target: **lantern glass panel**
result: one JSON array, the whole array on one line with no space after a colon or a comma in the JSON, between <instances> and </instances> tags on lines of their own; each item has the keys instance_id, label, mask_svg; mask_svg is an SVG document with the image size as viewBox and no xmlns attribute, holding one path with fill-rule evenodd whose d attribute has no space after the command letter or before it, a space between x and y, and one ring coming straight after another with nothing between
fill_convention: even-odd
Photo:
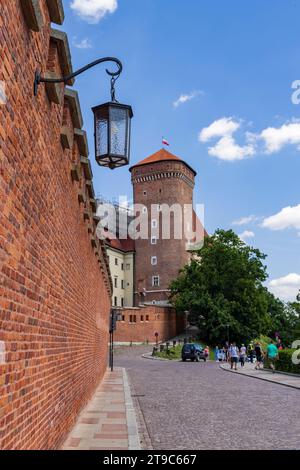
<instances>
[{"instance_id":1,"label":"lantern glass panel","mask_svg":"<svg viewBox=\"0 0 300 470\"><path fill-rule=\"evenodd\" d=\"M128 110L120 107L116 107L112 105L110 108L110 154L118 156L127 156L127 140L128 142L127 133Z\"/></svg>"},{"instance_id":2,"label":"lantern glass panel","mask_svg":"<svg viewBox=\"0 0 300 470\"><path fill-rule=\"evenodd\" d=\"M100 157L108 154L108 123L109 115L108 108L103 108L96 111L95 115L96 123L95 121L96 130L95 128L96 144L96 157Z\"/></svg>"}]
</instances>

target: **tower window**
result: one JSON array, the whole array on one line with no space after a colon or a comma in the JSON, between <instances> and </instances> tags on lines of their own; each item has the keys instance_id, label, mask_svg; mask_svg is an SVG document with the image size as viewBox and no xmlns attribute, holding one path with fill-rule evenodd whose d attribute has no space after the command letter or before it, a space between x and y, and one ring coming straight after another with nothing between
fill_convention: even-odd
<instances>
[{"instance_id":1,"label":"tower window","mask_svg":"<svg viewBox=\"0 0 300 470\"><path fill-rule=\"evenodd\" d=\"M143 193L144 197L145 196L147 195L147 191L144 190Z\"/></svg>"},{"instance_id":2,"label":"tower window","mask_svg":"<svg viewBox=\"0 0 300 470\"><path fill-rule=\"evenodd\" d=\"M118 266L118 258L115 258L115 265Z\"/></svg>"},{"instance_id":3,"label":"tower window","mask_svg":"<svg viewBox=\"0 0 300 470\"><path fill-rule=\"evenodd\" d=\"M157 228L157 220L156 219L152 219L152 228Z\"/></svg>"},{"instance_id":4,"label":"tower window","mask_svg":"<svg viewBox=\"0 0 300 470\"><path fill-rule=\"evenodd\" d=\"M114 277L114 287L117 288L118 286L118 278L116 277Z\"/></svg>"},{"instance_id":5,"label":"tower window","mask_svg":"<svg viewBox=\"0 0 300 470\"><path fill-rule=\"evenodd\" d=\"M154 287L158 287L160 284L160 277L158 276L153 276L152 279L152 286Z\"/></svg>"},{"instance_id":6,"label":"tower window","mask_svg":"<svg viewBox=\"0 0 300 470\"><path fill-rule=\"evenodd\" d=\"M117 298L115 295L114 300L114 306L117 306Z\"/></svg>"},{"instance_id":7,"label":"tower window","mask_svg":"<svg viewBox=\"0 0 300 470\"><path fill-rule=\"evenodd\" d=\"M151 264L153 265L157 265L157 257L156 256L152 256L151 259Z\"/></svg>"},{"instance_id":8,"label":"tower window","mask_svg":"<svg viewBox=\"0 0 300 470\"><path fill-rule=\"evenodd\" d=\"M156 245L157 243L157 237L156 236L152 236L151 239L151 243L152 245Z\"/></svg>"},{"instance_id":9,"label":"tower window","mask_svg":"<svg viewBox=\"0 0 300 470\"><path fill-rule=\"evenodd\" d=\"M142 212L144 214L148 213L147 212L147 208L145 207L143 207Z\"/></svg>"}]
</instances>

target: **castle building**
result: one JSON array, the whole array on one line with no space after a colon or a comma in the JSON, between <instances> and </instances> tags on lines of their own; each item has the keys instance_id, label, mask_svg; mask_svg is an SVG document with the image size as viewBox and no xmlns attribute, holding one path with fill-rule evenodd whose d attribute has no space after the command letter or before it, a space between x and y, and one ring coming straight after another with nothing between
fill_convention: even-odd
<instances>
[{"instance_id":1,"label":"castle building","mask_svg":"<svg viewBox=\"0 0 300 470\"><path fill-rule=\"evenodd\" d=\"M161 150L134 165L130 169L133 188L133 209L128 210L127 229L136 218L147 226L146 236L142 238L140 223L136 222L136 231L139 235L131 238L132 232L124 239L120 234L124 227L124 207L113 204L115 208L114 215L101 224L105 232L105 241L113 286L112 305L122 308L122 321L118 322L115 338L116 343L125 344L161 341L171 338L185 330L185 318L178 316L168 301L170 282L177 277L180 270L192 257L190 242L194 243L194 236L190 240L186 235L191 231L191 235L197 233L197 239L205 234L203 227L193 209L193 190L196 173L185 161L165 150ZM185 206L190 207L191 213L186 217L184 211ZM163 236L166 225L170 232ZM99 204L106 202L98 200Z\"/></svg>"},{"instance_id":2,"label":"castle building","mask_svg":"<svg viewBox=\"0 0 300 470\"><path fill-rule=\"evenodd\" d=\"M169 283L178 276L179 271L190 259L185 233L192 228L193 220L185 220L184 213L185 205L193 206L193 191L196 172L183 160L164 149L162 149L134 165L130 169L133 188L134 204L140 204L144 206L143 210L148 218L149 233L147 238L143 239L139 238L135 240L135 305L145 304L162 305L168 305ZM164 239L163 231L166 227L166 223L170 224L170 236Z\"/></svg>"},{"instance_id":3,"label":"castle building","mask_svg":"<svg viewBox=\"0 0 300 470\"><path fill-rule=\"evenodd\" d=\"M135 254L134 241L129 238L125 240L113 237L108 231L106 234L106 246L113 287L112 298L112 305L115 307L132 307L134 303L134 258Z\"/></svg>"}]
</instances>

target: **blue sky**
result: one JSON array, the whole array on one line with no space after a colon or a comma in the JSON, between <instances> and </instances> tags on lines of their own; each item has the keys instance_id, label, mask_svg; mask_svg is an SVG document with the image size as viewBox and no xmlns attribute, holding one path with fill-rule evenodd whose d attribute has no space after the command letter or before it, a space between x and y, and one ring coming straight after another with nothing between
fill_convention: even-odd
<instances>
[{"instance_id":1,"label":"blue sky","mask_svg":"<svg viewBox=\"0 0 300 470\"><path fill-rule=\"evenodd\" d=\"M300 79L299 54L299 36L300 0L189 0L184 2L180 0L64 0L66 18L62 29L68 33L74 70L99 57L108 55L120 58L124 65L124 71L117 83L117 100L132 105L134 111L131 162L136 162L161 148L161 135L169 139L171 152L185 159L197 172L195 202L205 204L205 225L210 234L217 228L232 228L244 237L247 242L268 254L267 264L273 292L285 298L293 297L300 286L300 197L299 192L300 150L300 105L292 103L292 83ZM113 171L98 167L94 161L92 106L106 101L109 97L109 79L102 65L76 78L75 87L79 92L86 130L88 134L96 193L111 197L127 194L131 198L131 185L128 167Z\"/></svg>"}]
</instances>

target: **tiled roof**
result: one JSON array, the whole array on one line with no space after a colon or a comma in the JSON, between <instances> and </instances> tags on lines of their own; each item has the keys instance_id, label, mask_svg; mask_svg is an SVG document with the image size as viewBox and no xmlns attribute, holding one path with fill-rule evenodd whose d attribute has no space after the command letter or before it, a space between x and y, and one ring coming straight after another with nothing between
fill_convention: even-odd
<instances>
[{"instance_id":1,"label":"tiled roof","mask_svg":"<svg viewBox=\"0 0 300 470\"><path fill-rule=\"evenodd\" d=\"M130 171L135 167L149 164L158 162L169 161L178 161L183 163L189 167L193 172L196 176L196 173L185 161L166 150L166 149L163 148L158 151L144 159L133 165L130 169Z\"/></svg>"},{"instance_id":2,"label":"tiled roof","mask_svg":"<svg viewBox=\"0 0 300 470\"><path fill-rule=\"evenodd\" d=\"M123 239L115 238L112 233L108 232L110 231L105 230L105 240L107 245L108 245L112 248L125 252L130 252L135 251L135 243L133 239L128 236L128 238L127 239Z\"/></svg>"}]
</instances>

